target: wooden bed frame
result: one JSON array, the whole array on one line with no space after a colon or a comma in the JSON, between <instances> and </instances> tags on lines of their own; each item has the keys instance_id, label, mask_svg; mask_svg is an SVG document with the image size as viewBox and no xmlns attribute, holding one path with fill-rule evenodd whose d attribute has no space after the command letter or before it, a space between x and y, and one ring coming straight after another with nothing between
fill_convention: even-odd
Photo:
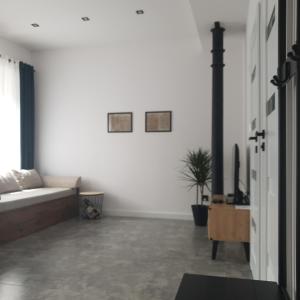
<instances>
[{"instance_id":1,"label":"wooden bed frame","mask_svg":"<svg viewBox=\"0 0 300 300\"><path fill-rule=\"evenodd\" d=\"M74 217L78 216L78 199L76 194L68 197L49 201L21 208L0 213L0 244L15 240L50 226Z\"/></svg>"}]
</instances>

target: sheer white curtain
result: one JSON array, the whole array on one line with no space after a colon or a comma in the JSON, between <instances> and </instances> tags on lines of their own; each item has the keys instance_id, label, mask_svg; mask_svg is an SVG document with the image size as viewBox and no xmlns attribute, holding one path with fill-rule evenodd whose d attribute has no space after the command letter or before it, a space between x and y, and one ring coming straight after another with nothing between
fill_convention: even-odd
<instances>
[{"instance_id":1,"label":"sheer white curtain","mask_svg":"<svg viewBox=\"0 0 300 300\"><path fill-rule=\"evenodd\" d=\"M20 85L19 62L14 62L5 57L0 57L0 172L3 171L15 168L16 169L20 169Z\"/></svg>"}]
</instances>

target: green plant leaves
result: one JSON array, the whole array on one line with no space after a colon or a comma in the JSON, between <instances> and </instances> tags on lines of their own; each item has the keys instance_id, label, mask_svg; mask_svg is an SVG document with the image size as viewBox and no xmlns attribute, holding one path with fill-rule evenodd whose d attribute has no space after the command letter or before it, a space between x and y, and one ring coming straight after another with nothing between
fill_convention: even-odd
<instances>
[{"instance_id":1,"label":"green plant leaves","mask_svg":"<svg viewBox=\"0 0 300 300\"><path fill-rule=\"evenodd\" d=\"M192 150L187 152L186 158L182 161L186 164L182 171L183 179L188 182L188 188L190 189L194 187L200 187L201 195L203 194L204 187L208 187L208 184L211 180L211 156L209 152L200 148L196 151ZM197 201L198 203L198 198Z\"/></svg>"}]
</instances>

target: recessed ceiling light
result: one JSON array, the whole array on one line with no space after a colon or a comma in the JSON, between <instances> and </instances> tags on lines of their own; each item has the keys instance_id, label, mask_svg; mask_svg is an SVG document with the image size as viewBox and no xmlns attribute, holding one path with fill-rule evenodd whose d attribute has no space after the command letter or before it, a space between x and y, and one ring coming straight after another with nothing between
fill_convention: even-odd
<instances>
[{"instance_id":1,"label":"recessed ceiling light","mask_svg":"<svg viewBox=\"0 0 300 300\"><path fill-rule=\"evenodd\" d=\"M137 10L136 13L137 15L141 15L144 14L144 10L140 9L141 10Z\"/></svg>"},{"instance_id":2,"label":"recessed ceiling light","mask_svg":"<svg viewBox=\"0 0 300 300\"><path fill-rule=\"evenodd\" d=\"M40 25L36 23L32 23L31 26L34 27L40 27Z\"/></svg>"},{"instance_id":3,"label":"recessed ceiling light","mask_svg":"<svg viewBox=\"0 0 300 300\"><path fill-rule=\"evenodd\" d=\"M88 17L83 17L81 18L83 22L84 21L87 22L85 21L90 21L90 18Z\"/></svg>"}]
</instances>

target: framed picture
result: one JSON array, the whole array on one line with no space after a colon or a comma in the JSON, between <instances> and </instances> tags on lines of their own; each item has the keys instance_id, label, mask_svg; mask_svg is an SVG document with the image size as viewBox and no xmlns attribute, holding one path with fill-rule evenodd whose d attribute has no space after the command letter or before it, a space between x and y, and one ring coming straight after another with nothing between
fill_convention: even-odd
<instances>
[{"instance_id":1,"label":"framed picture","mask_svg":"<svg viewBox=\"0 0 300 300\"><path fill-rule=\"evenodd\" d=\"M133 130L133 116L132 112L122 112L118 113L108 113L108 118L107 116L108 122L108 132L111 133L121 133L132 132Z\"/></svg>"},{"instance_id":2,"label":"framed picture","mask_svg":"<svg viewBox=\"0 0 300 300\"><path fill-rule=\"evenodd\" d=\"M148 132L171 132L172 130L172 111L153 111L149 112L145 112L145 131Z\"/></svg>"}]
</instances>

